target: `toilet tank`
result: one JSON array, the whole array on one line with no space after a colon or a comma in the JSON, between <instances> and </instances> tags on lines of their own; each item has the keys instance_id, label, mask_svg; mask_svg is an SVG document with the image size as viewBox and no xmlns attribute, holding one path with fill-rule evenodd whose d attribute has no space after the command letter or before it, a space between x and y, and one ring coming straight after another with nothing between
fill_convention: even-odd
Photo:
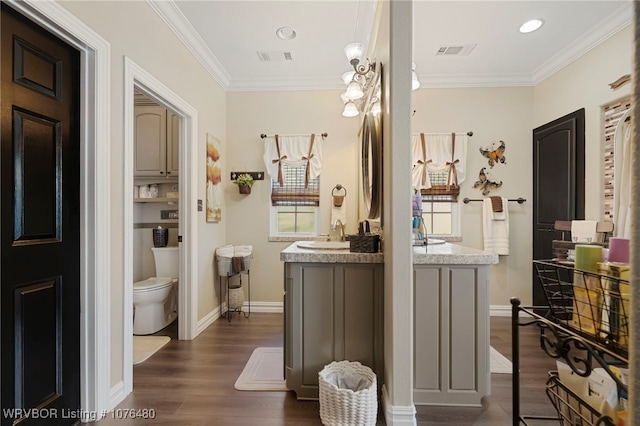
<instances>
[{"instance_id":1,"label":"toilet tank","mask_svg":"<svg viewBox=\"0 0 640 426\"><path fill-rule=\"evenodd\" d=\"M166 277L179 278L179 247L152 247L156 270L156 277Z\"/></svg>"}]
</instances>

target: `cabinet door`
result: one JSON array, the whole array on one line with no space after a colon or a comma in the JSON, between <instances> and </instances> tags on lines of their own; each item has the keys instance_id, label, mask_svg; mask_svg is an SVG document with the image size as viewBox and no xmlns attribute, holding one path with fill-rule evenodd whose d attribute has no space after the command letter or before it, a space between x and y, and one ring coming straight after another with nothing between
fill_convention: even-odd
<instances>
[{"instance_id":1,"label":"cabinet door","mask_svg":"<svg viewBox=\"0 0 640 426\"><path fill-rule=\"evenodd\" d=\"M171 177L177 177L179 172L179 126L180 124L178 116L170 111L167 111L167 156L166 161L167 175Z\"/></svg>"},{"instance_id":2,"label":"cabinet door","mask_svg":"<svg viewBox=\"0 0 640 426\"><path fill-rule=\"evenodd\" d=\"M166 142L167 117L165 108L158 106L135 106L135 113L134 131L135 141L135 167L134 174L137 176L166 176L166 151L167 147Z\"/></svg>"},{"instance_id":3,"label":"cabinet door","mask_svg":"<svg viewBox=\"0 0 640 426\"><path fill-rule=\"evenodd\" d=\"M334 323L334 269L332 264L303 264L293 263L286 265L286 281L291 284L287 288L285 301L288 305L285 309L290 320L286 327L285 357L288 363L286 367L286 383L288 388L295 391L299 399L318 399L318 372L326 365L334 360L335 349L334 344L336 327Z\"/></svg>"},{"instance_id":4,"label":"cabinet door","mask_svg":"<svg viewBox=\"0 0 640 426\"><path fill-rule=\"evenodd\" d=\"M335 295L336 317L336 360L344 360L357 361L371 368L376 374L380 375L382 371L383 341L382 337L383 321L383 305L382 301L383 287L383 265L371 264L346 264L336 266L336 280L337 284Z\"/></svg>"},{"instance_id":5,"label":"cabinet door","mask_svg":"<svg viewBox=\"0 0 640 426\"><path fill-rule=\"evenodd\" d=\"M481 405L481 398L490 392L489 340L488 265L449 265L443 266L415 265L414 273L414 403L418 405L426 404L443 405L460 405L477 406Z\"/></svg>"},{"instance_id":6,"label":"cabinet door","mask_svg":"<svg viewBox=\"0 0 640 426\"><path fill-rule=\"evenodd\" d=\"M383 264L310 264L286 263L285 268L285 346L286 382L288 388L295 391L298 399L319 399L318 374L330 362L343 360L358 361L371 368L381 378L383 362Z\"/></svg>"}]
</instances>

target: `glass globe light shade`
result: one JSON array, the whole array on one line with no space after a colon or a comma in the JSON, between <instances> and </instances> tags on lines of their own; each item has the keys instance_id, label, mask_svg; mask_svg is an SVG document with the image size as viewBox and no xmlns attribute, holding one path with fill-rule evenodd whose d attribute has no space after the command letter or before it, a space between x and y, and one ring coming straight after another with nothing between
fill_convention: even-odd
<instances>
[{"instance_id":1,"label":"glass globe light shade","mask_svg":"<svg viewBox=\"0 0 640 426\"><path fill-rule=\"evenodd\" d=\"M379 101L375 101L377 102L374 102L371 108L371 112L373 115L377 115L380 114L381 110L381 106Z\"/></svg>"},{"instance_id":2,"label":"glass globe light shade","mask_svg":"<svg viewBox=\"0 0 640 426\"><path fill-rule=\"evenodd\" d=\"M353 79L354 74L355 76L355 70L351 70L344 72L342 75L342 79L345 85L348 85Z\"/></svg>"},{"instance_id":3,"label":"glass globe light shade","mask_svg":"<svg viewBox=\"0 0 640 426\"><path fill-rule=\"evenodd\" d=\"M350 101L345 104L345 106L342 115L345 117L353 117L358 116L359 112L355 104L351 101Z\"/></svg>"},{"instance_id":4,"label":"glass globe light shade","mask_svg":"<svg viewBox=\"0 0 640 426\"><path fill-rule=\"evenodd\" d=\"M363 53L363 45L360 43L355 42L347 45L344 49L345 54L350 62L354 60L359 60Z\"/></svg>"},{"instance_id":5,"label":"glass globe light shade","mask_svg":"<svg viewBox=\"0 0 640 426\"><path fill-rule=\"evenodd\" d=\"M420 86L421 85L419 80L415 71L412 71L412 90L415 90L419 88Z\"/></svg>"},{"instance_id":6,"label":"glass globe light shade","mask_svg":"<svg viewBox=\"0 0 640 426\"><path fill-rule=\"evenodd\" d=\"M347 96L350 100L354 100L362 98L364 95L364 93L359 83L355 81L352 81L347 87L346 92L345 92Z\"/></svg>"}]
</instances>

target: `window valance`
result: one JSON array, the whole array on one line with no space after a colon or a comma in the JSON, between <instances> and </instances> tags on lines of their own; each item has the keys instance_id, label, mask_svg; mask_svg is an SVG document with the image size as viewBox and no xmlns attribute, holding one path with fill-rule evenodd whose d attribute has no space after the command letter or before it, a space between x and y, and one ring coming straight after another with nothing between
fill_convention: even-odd
<instances>
[{"instance_id":1,"label":"window valance","mask_svg":"<svg viewBox=\"0 0 640 426\"><path fill-rule=\"evenodd\" d=\"M447 187L457 186L466 179L466 157L468 137L466 131L462 133L421 133L412 135L412 185L418 190L431 189L433 185L429 172L439 174L447 172Z\"/></svg>"},{"instance_id":2,"label":"window valance","mask_svg":"<svg viewBox=\"0 0 640 426\"><path fill-rule=\"evenodd\" d=\"M287 176L283 172L283 165L285 164L292 167L305 166L305 188L308 184L309 180L317 178L320 174L322 165L322 144L317 139L315 134L307 135L277 135L265 137L264 142L265 151L263 159L267 172L273 181L278 182L282 187L286 182Z\"/></svg>"}]
</instances>

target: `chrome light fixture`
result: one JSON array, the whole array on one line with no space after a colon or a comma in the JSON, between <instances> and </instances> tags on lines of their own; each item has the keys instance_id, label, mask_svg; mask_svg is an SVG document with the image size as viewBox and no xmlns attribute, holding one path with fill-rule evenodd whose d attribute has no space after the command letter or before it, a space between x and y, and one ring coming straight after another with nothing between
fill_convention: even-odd
<instances>
[{"instance_id":1,"label":"chrome light fixture","mask_svg":"<svg viewBox=\"0 0 640 426\"><path fill-rule=\"evenodd\" d=\"M343 116L348 117L353 117L358 116L364 106L364 100L365 94L368 90L376 70L375 62L371 64L368 60L364 63L360 63L360 59L364 51L362 43L353 42L347 45L344 50L346 56L353 69L342 74L342 79L347 87L345 92L341 95L344 105Z\"/></svg>"},{"instance_id":2,"label":"chrome light fixture","mask_svg":"<svg viewBox=\"0 0 640 426\"><path fill-rule=\"evenodd\" d=\"M418 89L420 86L420 82L418 79L416 71L415 72L416 67L415 63L412 63L412 91Z\"/></svg>"}]
</instances>

